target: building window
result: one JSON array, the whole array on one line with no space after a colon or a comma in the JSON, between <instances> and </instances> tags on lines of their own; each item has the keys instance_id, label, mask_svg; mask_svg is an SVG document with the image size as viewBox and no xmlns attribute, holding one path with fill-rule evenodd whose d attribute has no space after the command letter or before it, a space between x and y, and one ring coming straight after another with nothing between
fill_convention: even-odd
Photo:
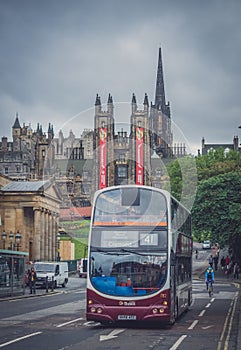
<instances>
[{"instance_id":1,"label":"building window","mask_svg":"<svg viewBox=\"0 0 241 350\"><path fill-rule=\"evenodd\" d=\"M158 169L157 167L156 172L156 177L160 178L161 176L161 169Z\"/></svg>"},{"instance_id":2,"label":"building window","mask_svg":"<svg viewBox=\"0 0 241 350\"><path fill-rule=\"evenodd\" d=\"M8 167L5 167L5 174L8 174L9 172L9 171Z\"/></svg>"},{"instance_id":3,"label":"building window","mask_svg":"<svg viewBox=\"0 0 241 350\"><path fill-rule=\"evenodd\" d=\"M125 166L118 166L118 177L121 178L126 178L127 176L127 167Z\"/></svg>"},{"instance_id":4,"label":"building window","mask_svg":"<svg viewBox=\"0 0 241 350\"><path fill-rule=\"evenodd\" d=\"M88 180L88 172L87 171L83 171L83 175L81 176L83 176L83 180Z\"/></svg>"}]
</instances>

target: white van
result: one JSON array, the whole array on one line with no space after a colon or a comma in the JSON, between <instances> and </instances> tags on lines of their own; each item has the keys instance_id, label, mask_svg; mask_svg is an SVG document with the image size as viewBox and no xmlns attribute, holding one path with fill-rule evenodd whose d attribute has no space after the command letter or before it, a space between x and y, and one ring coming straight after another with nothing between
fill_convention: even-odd
<instances>
[{"instance_id":1,"label":"white van","mask_svg":"<svg viewBox=\"0 0 241 350\"><path fill-rule=\"evenodd\" d=\"M80 258L78 265L78 269L79 277L87 277L87 270L88 258L82 258L81 260Z\"/></svg>"},{"instance_id":2,"label":"white van","mask_svg":"<svg viewBox=\"0 0 241 350\"><path fill-rule=\"evenodd\" d=\"M52 285L52 281L54 283L53 287L55 288L59 286L65 287L68 282L68 263L66 262L35 262L34 264L34 268L36 272L36 285L40 285L41 286L46 287L46 277L48 277L48 285L49 289Z\"/></svg>"}]
</instances>

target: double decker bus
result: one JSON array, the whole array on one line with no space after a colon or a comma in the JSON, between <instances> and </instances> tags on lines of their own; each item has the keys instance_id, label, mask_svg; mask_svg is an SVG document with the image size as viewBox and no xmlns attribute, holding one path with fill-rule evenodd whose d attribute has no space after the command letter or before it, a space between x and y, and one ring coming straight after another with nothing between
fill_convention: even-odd
<instances>
[{"instance_id":1,"label":"double decker bus","mask_svg":"<svg viewBox=\"0 0 241 350\"><path fill-rule=\"evenodd\" d=\"M89 241L87 284L86 313L87 320L105 323L111 323L121 321L156 321L173 324L178 316L188 308L192 301L192 244L190 212L166 191L147 186L127 185L109 187L96 192L93 203Z\"/></svg>"}]
</instances>

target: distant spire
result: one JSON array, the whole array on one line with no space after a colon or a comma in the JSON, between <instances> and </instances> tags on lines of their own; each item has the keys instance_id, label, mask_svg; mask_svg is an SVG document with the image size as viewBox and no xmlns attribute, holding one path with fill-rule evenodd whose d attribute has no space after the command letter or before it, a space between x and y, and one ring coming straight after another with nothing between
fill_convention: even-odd
<instances>
[{"instance_id":1,"label":"distant spire","mask_svg":"<svg viewBox=\"0 0 241 350\"><path fill-rule=\"evenodd\" d=\"M166 104L165 99L164 80L163 74L162 57L161 46L159 49L158 65L157 72L156 88L155 95L155 107L158 109L162 109Z\"/></svg>"},{"instance_id":2,"label":"distant spire","mask_svg":"<svg viewBox=\"0 0 241 350\"><path fill-rule=\"evenodd\" d=\"M98 95L97 93L96 98L95 105L98 106L96 105L101 105L101 101L99 96Z\"/></svg>"},{"instance_id":3,"label":"distant spire","mask_svg":"<svg viewBox=\"0 0 241 350\"><path fill-rule=\"evenodd\" d=\"M110 92L108 96L107 107L107 112L111 114L113 114L113 100L111 95Z\"/></svg>"},{"instance_id":4,"label":"distant spire","mask_svg":"<svg viewBox=\"0 0 241 350\"><path fill-rule=\"evenodd\" d=\"M143 104L149 106L149 103L147 93L145 93L144 102Z\"/></svg>"},{"instance_id":5,"label":"distant spire","mask_svg":"<svg viewBox=\"0 0 241 350\"><path fill-rule=\"evenodd\" d=\"M21 128L18 117L18 111L16 114L16 118L14 123L13 128L17 129Z\"/></svg>"},{"instance_id":6,"label":"distant spire","mask_svg":"<svg viewBox=\"0 0 241 350\"><path fill-rule=\"evenodd\" d=\"M53 138L54 137L53 126L50 122L48 128L48 133L49 137Z\"/></svg>"},{"instance_id":7,"label":"distant spire","mask_svg":"<svg viewBox=\"0 0 241 350\"><path fill-rule=\"evenodd\" d=\"M49 123L48 129L48 133L51 133L51 123Z\"/></svg>"},{"instance_id":8,"label":"distant spire","mask_svg":"<svg viewBox=\"0 0 241 350\"><path fill-rule=\"evenodd\" d=\"M112 97L109 92L108 98L108 102L107 103L109 104L113 102L112 99Z\"/></svg>"},{"instance_id":9,"label":"distant spire","mask_svg":"<svg viewBox=\"0 0 241 350\"><path fill-rule=\"evenodd\" d=\"M136 97L134 93L133 92L132 99L132 103L136 104Z\"/></svg>"}]
</instances>

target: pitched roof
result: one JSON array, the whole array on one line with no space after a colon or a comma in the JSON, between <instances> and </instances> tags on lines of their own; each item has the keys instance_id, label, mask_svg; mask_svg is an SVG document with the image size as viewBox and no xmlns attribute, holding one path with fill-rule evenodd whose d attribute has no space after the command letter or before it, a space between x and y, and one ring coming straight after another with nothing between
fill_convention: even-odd
<instances>
[{"instance_id":1,"label":"pitched roof","mask_svg":"<svg viewBox=\"0 0 241 350\"><path fill-rule=\"evenodd\" d=\"M2 187L1 191L6 192L34 192L43 190L50 185L50 181L13 181L9 183L6 186Z\"/></svg>"},{"instance_id":2,"label":"pitched roof","mask_svg":"<svg viewBox=\"0 0 241 350\"><path fill-rule=\"evenodd\" d=\"M92 207L90 206L88 207L71 207L67 209L60 209L60 219L65 220L70 220L73 218L77 219L78 218L80 219L84 217L85 218L90 217L91 215L91 211Z\"/></svg>"},{"instance_id":3,"label":"pitched roof","mask_svg":"<svg viewBox=\"0 0 241 350\"><path fill-rule=\"evenodd\" d=\"M16 116L15 122L13 126L13 128L19 128L17 129L21 128L18 117L18 113Z\"/></svg>"}]
</instances>

